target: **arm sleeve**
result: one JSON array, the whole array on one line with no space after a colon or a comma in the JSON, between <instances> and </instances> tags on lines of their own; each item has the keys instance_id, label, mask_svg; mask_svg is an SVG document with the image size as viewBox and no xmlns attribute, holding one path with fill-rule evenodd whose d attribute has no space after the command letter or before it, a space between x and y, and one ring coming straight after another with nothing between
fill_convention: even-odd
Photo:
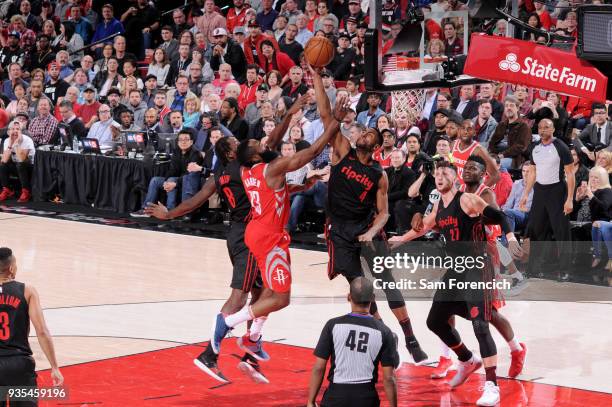
<instances>
[{"instance_id":1,"label":"arm sleeve","mask_svg":"<svg viewBox=\"0 0 612 407\"><path fill-rule=\"evenodd\" d=\"M512 231L507 221L505 214L501 211L492 207L488 205L483 209L484 223L487 224L499 224L501 227L504 234L508 233Z\"/></svg>"},{"instance_id":2,"label":"arm sleeve","mask_svg":"<svg viewBox=\"0 0 612 407\"><path fill-rule=\"evenodd\" d=\"M324 327L322 331L316 347L314 351L314 355L320 358L328 360L331 355L333 350L333 345L332 324L329 320Z\"/></svg>"}]
</instances>

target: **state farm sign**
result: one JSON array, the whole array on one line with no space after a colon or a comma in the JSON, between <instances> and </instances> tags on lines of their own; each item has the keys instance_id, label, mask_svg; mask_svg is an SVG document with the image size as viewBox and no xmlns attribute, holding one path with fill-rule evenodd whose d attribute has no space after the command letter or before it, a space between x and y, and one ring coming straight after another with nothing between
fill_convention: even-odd
<instances>
[{"instance_id":1,"label":"state farm sign","mask_svg":"<svg viewBox=\"0 0 612 407\"><path fill-rule=\"evenodd\" d=\"M465 67L463 73L479 78L526 85L528 86L586 98L596 101L606 101L607 77L587 62L576 57L575 54L535 44L530 42L501 37L492 37L473 33Z\"/></svg>"}]
</instances>

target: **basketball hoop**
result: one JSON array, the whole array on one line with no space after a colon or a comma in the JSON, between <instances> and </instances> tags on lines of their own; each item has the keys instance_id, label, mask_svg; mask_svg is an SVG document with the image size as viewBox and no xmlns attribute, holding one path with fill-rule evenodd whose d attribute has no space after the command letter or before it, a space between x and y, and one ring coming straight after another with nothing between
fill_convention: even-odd
<instances>
[{"instance_id":1,"label":"basketball hoop","mask_svg":"<svg viewBox=\"0 0 612 407\"><path fill-rule=\"evenodd\" d=\"M416 115L418 117L423 109L425 104L427 89L407 89L405 90L391 91L392 104L391 109L392 118L400 111L413 111Z\"/></svg>"}]
</instances>

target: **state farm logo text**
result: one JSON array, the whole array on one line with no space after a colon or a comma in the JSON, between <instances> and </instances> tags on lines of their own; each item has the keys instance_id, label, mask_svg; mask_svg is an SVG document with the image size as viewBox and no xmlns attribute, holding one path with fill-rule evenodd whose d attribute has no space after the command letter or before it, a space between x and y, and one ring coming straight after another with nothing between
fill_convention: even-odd
<instances>
[{"instance_id":1,"label":"state farm logo text","mask_svg":"<svg viewBox=\"0 0 612 407\"><path fill-rule=\"evenodd\" d=\"M517 72L537 78L541 78L579 89L591 92L595 91L598 80L581 75L573 73L571 68L565 67L559 69L554 67L549 63L546 65L539 63L538 60L531 57L527 57L523 60L522 67L518 60L517 54L509 53L504 60L500 61L498 65L501 70L506 71Z\"/></svg>"}]
</instances>

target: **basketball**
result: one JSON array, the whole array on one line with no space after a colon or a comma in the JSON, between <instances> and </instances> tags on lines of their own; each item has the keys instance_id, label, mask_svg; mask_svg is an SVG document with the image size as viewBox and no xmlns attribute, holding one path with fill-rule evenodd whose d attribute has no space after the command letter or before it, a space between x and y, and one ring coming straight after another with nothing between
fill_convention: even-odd
<instances>
[{"instance_id":1,"label":"basketball","mask_svg":"<svg viewBox=\"0 0 612 407\"><path fill-rule=\"evenodd\" d=\"M335 53L334 45L327 38L317 37L312 37L306 45L304 52L305 57L307 62L313 67L322 68L328 65L333 60Z\"/></svg>"}]
</instances>

